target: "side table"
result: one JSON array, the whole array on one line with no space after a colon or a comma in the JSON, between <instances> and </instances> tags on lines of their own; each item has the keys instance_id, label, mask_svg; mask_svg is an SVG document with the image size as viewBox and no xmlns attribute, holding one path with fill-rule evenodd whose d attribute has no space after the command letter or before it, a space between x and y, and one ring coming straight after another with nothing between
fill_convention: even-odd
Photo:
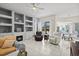
<instances>
[{"instance_id":1,"label":"side table","mask_svg":"<svg viewBox=\"0 0 79 59\"><path fill-rule=\"evenodd\" d=\"M48 40L49 39L49 35L47 34L44 35L44 40Z\"/></svg>"}]
</instances>

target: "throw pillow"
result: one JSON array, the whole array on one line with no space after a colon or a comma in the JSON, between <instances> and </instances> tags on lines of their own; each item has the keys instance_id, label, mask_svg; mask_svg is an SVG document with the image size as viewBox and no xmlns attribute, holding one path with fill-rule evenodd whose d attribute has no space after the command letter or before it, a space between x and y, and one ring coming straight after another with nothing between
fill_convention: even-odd
<instances>
[{"instance_id":1,"label":"throw pillow","mask_svg":"<svg viewBox=\"0 0 79 59\"><path fill-rule=\"evenodd\" d=\"M14 35L7 35L9 36L5 36L6 39L11 40L16 40L16 36Z\"/></svg>"},{"instance_id":2,"label":"throw pillow","mask_svg":"<svg viewBox=\"0 0 79 59\"><path fill-rule=\"evenodd\" d=\"M5 40L5 41L2 47L0 48L9 48L13 46L15 40Z\"/></svg>"}]
</instances>

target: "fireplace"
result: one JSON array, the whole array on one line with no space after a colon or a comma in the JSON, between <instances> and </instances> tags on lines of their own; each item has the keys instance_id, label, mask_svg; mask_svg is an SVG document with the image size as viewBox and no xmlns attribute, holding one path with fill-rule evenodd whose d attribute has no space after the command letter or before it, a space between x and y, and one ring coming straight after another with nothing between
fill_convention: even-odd
<instances>
[{"instance_id":1,"label":"fireplace","mask_svg":"<svg viewBox=\"0 0 79 59\"><path fill-rule=\"evenodd\" d=\"M16 36L16 40L18 41L22 41L23 39L23 35L19 35L21 36Z\"/></svg>"}]
</instances>

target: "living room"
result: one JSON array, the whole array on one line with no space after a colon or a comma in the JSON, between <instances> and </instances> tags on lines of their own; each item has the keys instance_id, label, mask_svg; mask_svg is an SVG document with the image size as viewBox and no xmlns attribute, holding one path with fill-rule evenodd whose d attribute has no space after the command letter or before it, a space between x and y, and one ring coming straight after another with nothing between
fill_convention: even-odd
<instances>
[{"instance_id":1,"label":"living room","mask_svg":"<svg viewBox=\"0 0 79 59\"><path fill-rule=\"evenodd\" d=\"M0 3L0 56L79 56L78 50L76 49L79 49L74 47L75 44L79 44L78 40L79 36L79 27L78 29L79 23L79 14L78 12L79 8L79 4L77 3Z\"/></svg>"}]
</instances>

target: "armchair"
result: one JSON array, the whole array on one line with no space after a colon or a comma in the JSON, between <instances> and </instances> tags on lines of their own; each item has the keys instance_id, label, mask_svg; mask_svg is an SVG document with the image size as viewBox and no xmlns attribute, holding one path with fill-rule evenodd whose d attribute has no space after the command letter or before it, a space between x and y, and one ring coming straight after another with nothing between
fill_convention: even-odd
<instances>
[{"instance_id":1,"label":"armchair","mask_svg":"<svg viewBox=\"0 0 79 59\"><path fill-rule=\"evenodd\" d=\"M58 45L60 42L61 38L61 34L57 33L55 33L53 37L52 35L49 39L49 42L55 45Z\"/></svg>"},{"instance_id":2,"label":"armchair","mask_svg":"<svg viewBox=\"0 0 79 59\"><path fill-rule=\"evenodd\" d=\"M37 41L42 41L43 38L42 33L43 32L38 31L40 32L36 32L35 39Z\"/></svg>"}]
</instances>

